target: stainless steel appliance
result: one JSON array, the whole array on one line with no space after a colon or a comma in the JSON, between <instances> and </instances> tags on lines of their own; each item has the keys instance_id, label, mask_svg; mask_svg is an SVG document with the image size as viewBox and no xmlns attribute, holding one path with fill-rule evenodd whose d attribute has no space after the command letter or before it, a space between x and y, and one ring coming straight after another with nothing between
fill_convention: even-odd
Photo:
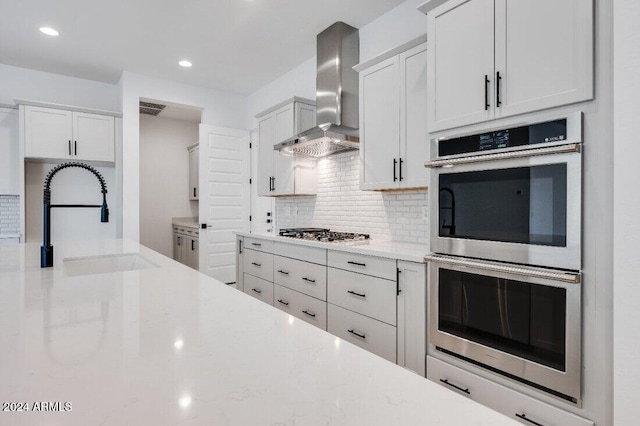
<instances>
[{"instance_id":1,"label":"stainless steel appliance","mask_svg":"<svg viewBox=\"0 0 640 426\"><path fill-rule=\"evenodd\" d=\"M352 242L365 241L369 239L369 234L363 234L332 231L325 228L284 228L279 231L279 235L294 238L316 241L327 242Z\"/></svg>"},{"instance_id":2,"label":"stainless steel appliance","mask_svg":"<svg viewBox=\"0 0 640 426\"><path fill-rule=\"evenodd\" d=\"M518 266L431 254L425 259L430 262L430 308L429 313L430 343L439 351L460 358L550 393L556 396L577 404L581 397L581 295L580 274L563 271Z\"/></svg>"},{"instance_id":3,"label":"stainless steel appliance","mask_svg":"<svg viewBox=\"0 0 640 426\"><path fill-rule=\"evenodd\" d=\"M431 250L436 253L572 270L581 270L582 144L582 112L577 112L555 120L451 138L432 140L432 160L424 164L432 170L432 186L438 190L431 191Z\"/></svg>"},{"instance_id":4,"label":"stainless steel appliance","mask_svg":"<svg viewBox=\"0 0 640 426\"><path fill-rule=\"evenodd\" d=\"M359 115L358 111L359 95L358 73L352 68L359 63L359 33L357 29L342 22L337 22L317 35L316 119L317 126L275 145L273 149L294 155L317 158L359 148Z\"/></svg>"}]
</instances>

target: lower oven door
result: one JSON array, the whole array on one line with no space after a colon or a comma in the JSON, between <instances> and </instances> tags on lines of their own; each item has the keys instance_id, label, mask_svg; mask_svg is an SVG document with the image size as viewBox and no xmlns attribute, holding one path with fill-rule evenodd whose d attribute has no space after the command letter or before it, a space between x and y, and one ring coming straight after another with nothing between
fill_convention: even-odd
<instances>
[{"instance_id":1,"label":"lower oven door","mask_svg":"<svg viewBox=\"0 0 640 426\"><path fill-rule=\"evenodd\" d=\"M536 387L573 402L579 402L581 393L581 287L579 274L505 265L496 263L433 255L426 258L430 263L430 343L438 350L461 358Z\"/></svg>"}]
</instances>

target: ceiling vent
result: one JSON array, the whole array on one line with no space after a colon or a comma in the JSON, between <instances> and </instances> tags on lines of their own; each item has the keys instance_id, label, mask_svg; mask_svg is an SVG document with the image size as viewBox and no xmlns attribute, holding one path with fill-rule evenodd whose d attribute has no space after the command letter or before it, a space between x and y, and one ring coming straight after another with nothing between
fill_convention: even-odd
<instances>
[{"instance_id":1,"label":"ceiling vent","mask_svg":"<svg viewBox=\"0 0 640 426\"><path fill-rule=\"evenodd\" d=\"M139 110L140 114L144 114L148 115L157 116L166 108L166 105L157 104L155 103L145 102L141 101L139 104Z\"/></svg>"}]
</instances>

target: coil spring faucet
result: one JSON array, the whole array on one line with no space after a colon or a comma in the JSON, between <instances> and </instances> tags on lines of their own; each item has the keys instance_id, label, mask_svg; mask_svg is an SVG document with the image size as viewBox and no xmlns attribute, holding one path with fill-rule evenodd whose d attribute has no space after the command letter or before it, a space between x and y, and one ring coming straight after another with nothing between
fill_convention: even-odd
<instances>
[{"instance_id":1,"label":"coil spring faucet","mask_svg":"<svg viewBox=\"0 0 640 426\"><path fill-rule=\"evenodd\" d=\"M101 222L105 223L109 222L109 212L106 199L107 189L105 181L101 174L93 167L83 163L77 162L67 162L54 167L48 174L44 182L43 201L43 244L41 248L41 268L53 267L53 247L51 244L51 208L101 208ZM61 170L72 167L78 167L89 171L97 177L101 186L102 198L103 200L101 205L69 204L51 204L51 192L50 188L52 178Z\"/></svg>"}]
</instances>

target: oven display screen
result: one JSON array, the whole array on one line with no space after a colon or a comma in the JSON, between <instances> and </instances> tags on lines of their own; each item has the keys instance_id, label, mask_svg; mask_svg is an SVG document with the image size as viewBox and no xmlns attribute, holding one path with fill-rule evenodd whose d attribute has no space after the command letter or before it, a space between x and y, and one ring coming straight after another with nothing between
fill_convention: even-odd
<instances>
[{"instance_id":1,"label":"oven display screen","mask_svg":"<svg viewBox=\"0 0 640 426\"><path fill-rule=\"evenodd\" d=\"M439 156L444 156L473 153L522 146L565 141L567 138L567 119L558 120L479 134L444 140L440 140L438 143Z\"/></svg>"}]
</instances>

